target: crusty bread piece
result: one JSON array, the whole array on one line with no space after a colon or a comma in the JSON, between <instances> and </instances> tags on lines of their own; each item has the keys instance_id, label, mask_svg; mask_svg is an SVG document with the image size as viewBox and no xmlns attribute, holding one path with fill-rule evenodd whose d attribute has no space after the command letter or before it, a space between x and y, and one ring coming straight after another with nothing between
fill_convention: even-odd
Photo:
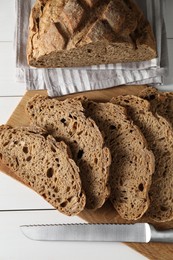
<instances>
[{"instance_id":1,"label":"crusty bread piece","mask_svg":"<svg viewBox=\"0 0 173 260\"><path fill-rule=\"evenodd\" d=\"M110 176L109 180L111 188L110 200L121 217L128 220L136 220L142 217L148 208L149 204L149 198L148 193L151 183L151 178L154 171L155 161L153 153L147 149L147 144L145 139L139 128L130 121L127 115L125 108L111 103L97 103L84 99L83 104L85 108L85 113L93 119L94 119L100 129L104 134L105 142L108 148L110 149L112 158L112 163L110 167Z\"/></svg>"},{"instance_id":2,"label":"crusty bread piece","mask_svg":"<svg viewBox=\"0 0 173 260\"><path fill-rule=\"evenodd\" d=\"M28 103L26 108L32 122L44 128L54 136L58 140L64 140L70 147L72 152L73 158L79 167L80 169L80 175L83 188L86 194L86 207L90 209L96 209L102 206L109 194L108 180L110 160L110 153L108 148L104 147L103 138L95 122L89 118L86 118L83 111L84 110L80 101L73 99L67 99L64 101L36 95Z\"/></svg>"},{"instance_id":3,"label":"crusty bread piece","mask_svg":"<svg viewBox=\"0 0 173 260\"><path fill-rule=\"evenodd\" d=\"M173 131L171 126L167 120L163 117L153 112L151 105L148 101L136 96L130 95L125 96L121 96L114 98L113 102L121 105L127 108L129 114L133 120L136 125L140 128L146 139L150 148L153 152L155 157L155 173L153 174L152 183L149 193L151 202L149 209L147 212L147 216L152 219L158 222L168 221L173 219L173 203L172 198L173 176L172 171L173 173Z\"/></svg>"},{"instance_id":4,"label":"crusty bread piece","mask_svg":"<svg viewBox=\"0 0 173 260\"><path fill-rule=\"evenodd\" d=\"M84 210L86 199L81 187L81 182L78 168L73 160L69 158L69 153L66 144L63 142L57 142L51 135L47 136L45 131L37 127L27 128L4 126L0 126L0 164L6 165L9 169L13 171L18 180L20 180L39 194L57 209L61 212L67 215L75 215Z\"/></svg>"},{"instance_id":5,"label":"crusty bread piece","mask_svg":"<svg viewBox=\"0 0 173 260\"><path fill-rule=\"evenodd\" d=\"M159 90L154 87L148 86L147 87L143 89L143 90L139 92L137 96L141 97L142 98L150 100L150 99L152 100L154 98L155 94L160 93L157 91Z\"/></svg>"},{"instance_id":6,"label":"crusty bread piece","mask_svg":"<svg viewBox=\"0 0 173 260\"><path fill-rule=\"evenodd\" d=\"M153 33L150 25L144 16L142 12L132 0L56 0L37 0L31 12L29 26L29 32L27 48L27 57L29 65L36 67L65 67L84 66L96 64L104 64L122 62L150 60L156 56L156 46Z\"/></svg>"},{"instance_id":7,"label":"crusty bread piece","mask_svg":"<svg viewBox=\"0 0 173 260\"><path fill-rule=\"evenodd\" d=\"M148 88L150 89L146 89L146 91L142 91L140 95L143 98L149 101L151 105L153 110L160 115L167 119L167 120L171 125L173 128L173 92L160 92L153 88Z\"/></svg>"}]
</instances>

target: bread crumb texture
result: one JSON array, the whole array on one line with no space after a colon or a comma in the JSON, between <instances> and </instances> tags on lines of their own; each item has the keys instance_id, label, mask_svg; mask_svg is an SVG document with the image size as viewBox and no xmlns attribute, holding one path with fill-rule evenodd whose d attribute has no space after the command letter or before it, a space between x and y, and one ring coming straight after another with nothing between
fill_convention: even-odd
<instances>
[{"instance_id":1,"label":"bread crumb texture","mask_svg":"<svg viewBox=\"0 0 173 260\"><path fill-rule=\"evenodd\" d=\"M90 209L95 209L100 208L108 197L110 192L110 189L108 184L109 168L111 160L109 149L105 147L102 135L96 124L92 119L85 117L83 106L79 100L71 99L67 99L64 101L60 101L57 99L53 99L46 97L35 95L28 103L26 108L32 122L44 128L55 137L56 140L65 141L70 147L74 160L80 169L80 175L82 182L82 186L86 194L86 207Z\"/></svg>"},{"instance_id":2,"label":"bread crumb texture","mask_svg":"<svg viewBox=\"0 0 173 260\"><path fill-rule=\"evenodd\" d=\"M94 119L102 132L103 132L106 144L111 151L112 161L110 168L110 175L109 180L111 188L110 200L121 217L128 220L135 220L141 218L148 208L149 204L149 199L148 195L155 163L153 154L147 147L146 141L143 135L139 129L132 121L128 119L125 108L111 103L96 103L91 101L85 100L84 105L86 109L86 113Z\"/></svg>"},{"instance_id":3,"label":"bread crumb texture","mask_svg":"<svg viewBox=\"0 0 173 260\"><path fill-rule=\"evenodd\" d=\"M148 143L150 149L152 150L155 157L155 171L152 178L152 182L151 187L149 193L151 202L149 209L146 214L150 218L156 221L161 222L168 221L173 219L173 199L172 195L173 185L173 155L173 129L169 121L157 113L156 107L152 106L152 101L151 103L148 101L139 97L133 96L120 96L116 98L115 97L114 102L123 106L127 108L129 114L135 123L140 128L146 139ZM153 99L155 94L152 93Z\"/></svg>"},{"instance_id":4,"label":"bread crumb texture","mask_svg":"<svg viewBox=\"0 0 173 260\"><path fill-rule=\"evenodd\" d=\"M86 199L81 187L81 182L79 174L79 169L74 162L69 156L65 142L58 142L51 136L47 135L47 133L38 127L19 128L17 127L13 128L9 126L0 126L0 163L7 165L23 182L34 190L50 203L50 204L61 212L67 215L76 215L84 209Z\"/></svg>"}]
</instances>

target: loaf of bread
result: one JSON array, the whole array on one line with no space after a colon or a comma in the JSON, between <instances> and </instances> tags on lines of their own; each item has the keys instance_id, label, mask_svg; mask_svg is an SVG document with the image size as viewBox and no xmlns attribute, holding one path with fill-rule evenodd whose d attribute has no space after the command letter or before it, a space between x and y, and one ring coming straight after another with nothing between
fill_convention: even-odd
<instances>
[{"instance_id":1,"label":"loaf of bread","mask_svg":"<svg viewBox=\"0 0 173 260\"><path fill-rule=\"evenodd\" d=\"M96 64L103 64L123 62L140 61L149 60L156 57L156 46L153 33L150 25L137 5L131 0L42 0L37 0L31 12L29 26L29 32L27 48L27 57L29 65L36 67L69 67L84 66Z\"/></svg>"},{"instance_id":2,"label":"loaf of bread","mask_svg":"<svg viewBox=\"0 0 173 260\"><path fill-rule=\"evenodd\" d=\"M163 117L154 112L151 105L148 101L136 96L130 95L125 96L119 96L112 101L117 104L119 104L127 108L128 112L130 116L133 120L136 125L140 128L146 139L150 148L153 152L155 157L155 171L152 178L152 182L151 187L149 192L151 203L146 215L155 221L160 222L168 221L173 219L173 202L172 198L173 176L173 131L171 126L167 120Z\"/></svg>"},{"instance_id":3,"label":"loaf of bread","mask_svg":"<svg viewBox=\"0 0 173 260\"><path fill-rule=\"evenodd\" d=\"M84 192L82 191L79 170L75 163L70 157L68 149L64 142L57 142L52 136L48 136L46 132L42 129L37 127L28 127L22 128L20 127L0 126L0 165L5 165L14 173L14 177L34 190L50 203L50 204L61 212L67 215L75 215L82 211L85 207L86 199Z\"/></svg>"},{"instance_id":4,"label":"loaf of bread","mask_svg":"<svg viewBox=\"0 0 173 260\"><path fill-rule=\"evenodd\" d=\"M147 149L147 143L143 135L137 126L133 124L133 122L129 120L125 108L111 103L97 103L84 99L83 103L87 115L94 119L100 129L104 134L105 143L110 150L111 151L112 161L110 168L110 175L109 179L111 190L110 199L118 213L123 219L130 220L136 220L142 217L148 208L149 204L149 198L148 193L151 183L151 179L154 172L155 161L153 153Z\"/></svg>"},{"instance_id":5,"label":"loaf of bread","mask_svg":"<svg viewBox=\"0 0 173 260\"><path fill-rule=\"evenodd\" d=\"M72 152L73 158L79 167L80 169L80 175L82 182L82 186L86 195L86 207L90 209L96 209L102 206L109 195L110 190L108 184L110 157L110 153L108 148L104 147L103 138L95 122L89 118L85 117L82 105L79 100L71 99L67 99L64 101L36 95L28 103L26 109L31 121L39 126L43 127L57 139L55 140L64 140L70 147Z\"/></svg>"}]
</instances>

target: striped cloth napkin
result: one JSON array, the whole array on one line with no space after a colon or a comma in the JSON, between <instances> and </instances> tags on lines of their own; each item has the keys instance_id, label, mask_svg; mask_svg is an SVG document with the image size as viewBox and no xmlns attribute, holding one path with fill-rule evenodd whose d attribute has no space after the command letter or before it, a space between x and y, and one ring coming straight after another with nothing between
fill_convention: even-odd
<instances>
[{"instance_id":1,"label":"striped cloth napkin","mask_svg":"<svg viewBox=\"0 0 173 260\"><path fill-rule=\"evenodd\" d=\"M128 85L129 84L152 84L157 85L164 83L164 77L167 73L168 65L168 61L166 37L166 33L164 19L163 15L164 1L160 0L136 0L136 1L144 12L152 27L156 38L158 57L151 60L142 62L122 63L83 67L72 68L42 69L31 68L27 65L26 54L26 45L28 33L28 21L30 12L35 0L16 0L16 25L15 42L16 64L16 77L18 81L25 82L28 90L35 89L48 89L48 96L57 96L77 92L107 88L124 84Z\"/></svg>"}]
</instances>

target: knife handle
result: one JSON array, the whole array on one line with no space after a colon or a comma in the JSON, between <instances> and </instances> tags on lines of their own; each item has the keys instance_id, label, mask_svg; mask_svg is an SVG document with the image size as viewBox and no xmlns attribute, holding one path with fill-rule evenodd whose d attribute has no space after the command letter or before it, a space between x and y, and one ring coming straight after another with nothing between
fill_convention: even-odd
<instances>
[{"instance_id":1,"label":"knife handle","mask_svg":"<svg viewBox=\"0 0 173 260\"><path fill-rule=\"evenodd\" d=\"M151 238L150 242L159 242L172 243L173 241L173 229L161 231L157 230L152 226L150 224L151 232Z\"/></svg>"}]
</instances>

